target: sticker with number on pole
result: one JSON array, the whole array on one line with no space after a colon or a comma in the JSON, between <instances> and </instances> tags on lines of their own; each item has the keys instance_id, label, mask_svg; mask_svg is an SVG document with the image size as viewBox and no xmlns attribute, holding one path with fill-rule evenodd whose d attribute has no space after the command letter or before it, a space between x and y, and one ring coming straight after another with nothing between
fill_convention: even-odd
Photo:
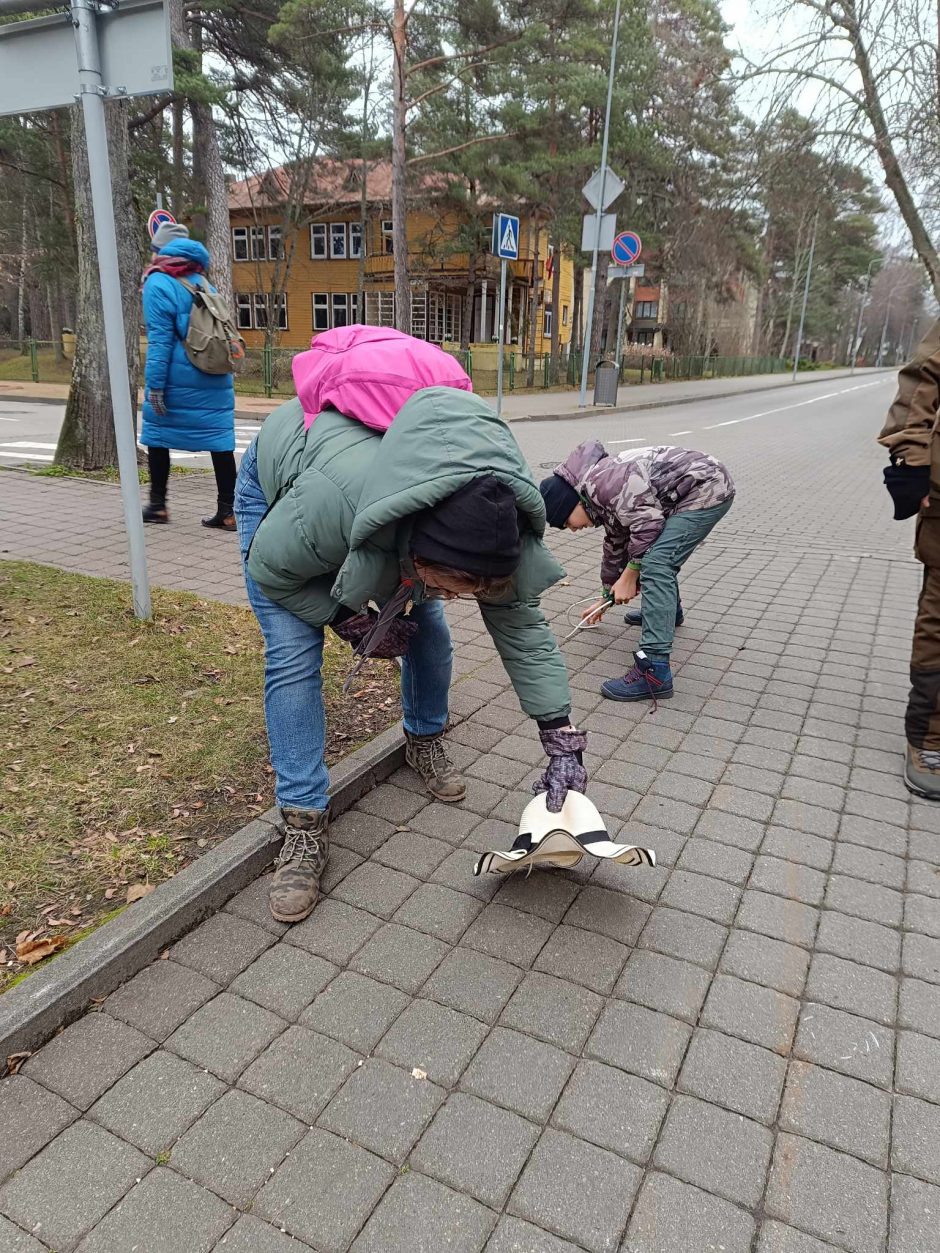
<instances>
[{"instance_id":1,"label":"sticker with number on pole","mask_svg":"<svg viewBox=\"0 0 940 1253\"><path fill-rule=\"evenodd\" d=\"M493 253L502 260L517 260L519 253L519 229L520 221L519 217L502 213L494 214L493 241Z\"/></svg>"},{"instance_id":2,"label":"sticker with number on pole","mask_svg":"<svg viewBox=\"0 0 940 1253\"><path fill-rule=\"evenodd\" d=\"M176 220L173 214L165 209L159 208L152 211L149 216L147 226L148 232L151 239L153 238L160 227L165 224L175 224Z\"/></svg>"},{"instance_id":3,"label":"sticker with number on pole","mask_svg":"<svg viewBox=\"0 0 940 1253\"><path fill-rule=\"evenodd\" d=\"M634 231L623 231L616 236L611 249L611 255L614 262L619 265L630 266L638 259L642 251L642 245L640 237Z\"/></svg>"}]
</instances>

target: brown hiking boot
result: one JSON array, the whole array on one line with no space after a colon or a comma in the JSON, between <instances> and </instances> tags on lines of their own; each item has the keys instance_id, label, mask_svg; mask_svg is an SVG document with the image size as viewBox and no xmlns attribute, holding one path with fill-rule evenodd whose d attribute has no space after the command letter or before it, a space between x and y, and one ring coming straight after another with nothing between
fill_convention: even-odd
<instances>
[{"instance_id":1,"label":"brown hiking boot","mask_svg":"<svg viewBox=\"0 0 940 1253\"><path fill-rule=\"evenodd\" d=\"M272 915L278 922L291 923L301 921L311 913L318 899L320 880L328 859L329 844L327 832L329 817L328 812L283 807L280 811L284 826L284 839L269 893L269 904Z\"/></svg>"},{"instance_id":2,"label":"brown hiking boot","mask_svg":"<svg viewBox=\"0 0 940 1253\"><path fill-rule=\"evenodd\" d=\"M461 801L466 796L466 785L462 776L447 756L442 735L417 736L406 731L406 763L422 777L431 794L438 800L451 803Z\"/></svg>"}]
</instances>

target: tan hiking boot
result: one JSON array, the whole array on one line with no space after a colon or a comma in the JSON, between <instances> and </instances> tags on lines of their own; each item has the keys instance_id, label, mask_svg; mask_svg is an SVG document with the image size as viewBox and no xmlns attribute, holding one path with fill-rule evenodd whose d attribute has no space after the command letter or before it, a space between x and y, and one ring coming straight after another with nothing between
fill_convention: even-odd
<instances>
[{"instance_id":1,"label":"tan hiking boot","mask_svg":"<svg viewBox=\"0 0 940 1253\"><path fill-rule=\"evenodd\" d=\"M929 800L940 801L940 750L933 750L918 748L908 743L905 762L904 781L909 791L916 795Z\"/></svg>"},{"instance_id":2,"label":"tan hiking boot","mask_svg":"<svg viewBox=\"0 0 940 1253\"><path fill-rule=\"evenodd\" d=\"M284 839L269 893L269 904L272 915L278 922L289 923L301 921L311 913L318 899L320 880L328 859L329 844L327 831L329 818L329 811L318 811L282 807L280 811L284 826Z\"/></svg>"},{"instance_id":3,"label":"tan hiking boot","mask_svg":"<svg viewBox=\"0 0 940 1253\"><path fill-rule=\"evenodd\" d=\"M448 757L442 735L417 736L405 731L406 743L406 763L422 777L431 794L438 800L451 803L461 801L466 796L466 785L464 779Z\"/></svg>"}]
</instances>

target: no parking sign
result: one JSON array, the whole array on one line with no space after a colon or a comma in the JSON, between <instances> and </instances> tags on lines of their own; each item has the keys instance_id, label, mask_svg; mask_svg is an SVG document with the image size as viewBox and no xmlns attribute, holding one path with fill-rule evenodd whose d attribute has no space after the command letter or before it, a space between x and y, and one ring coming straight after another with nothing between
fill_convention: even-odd
<instances>
[{"instance_id":1,"label":"no parking sign","mask_svg":"<svg viewBox=\"0 0 940 1253\"><path fill-rule=\"evenodd\" d=\"M149 214L147 227L150 237L152 240L160 226L168 223L175 224L176 220L173 214L167 210L163 209L156 209Z\"/></svg>"},{"instance_id":2,"label":"no parking sign","mask_svg":"<svg viewBox=\"0 0 940 1253\"><path fill-rule=\"evenodd\" d=\"M642 251L642 245L640 237L633 231L624 231L617 235L611 249L611 256L617 265L629 266L637 261Z\"/></svg>"}]
</instances>

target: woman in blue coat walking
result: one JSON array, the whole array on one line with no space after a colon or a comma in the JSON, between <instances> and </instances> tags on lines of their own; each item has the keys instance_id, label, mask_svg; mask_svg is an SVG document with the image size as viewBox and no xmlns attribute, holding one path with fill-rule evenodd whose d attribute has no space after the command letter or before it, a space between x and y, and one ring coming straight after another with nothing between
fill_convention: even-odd
<instances>
[{"instance_id":1,"label":"woman in blue coat walking","mask_svg":"<svg viewBox=\"0 0 940 1253\"><path fill-rule=\"evenodd\" d=\"M233 505L236 474L234 424L234 388L232 374L214 375L203 372L191 363L184 348L194 298L182 281L214 291L205 276L211 259L203 243L184 237L185 227L169 224L158 229L151 246L156 254L144 277L143 306L148 342L145 371L145 394L141 443L147 447L150 478L150 501L143 511L144 522L163 523L170 521L166 505L171 449L210 453L217 484L217 512L202 520L203 526L235 532Z\"/></svg>"}]
</instances>

